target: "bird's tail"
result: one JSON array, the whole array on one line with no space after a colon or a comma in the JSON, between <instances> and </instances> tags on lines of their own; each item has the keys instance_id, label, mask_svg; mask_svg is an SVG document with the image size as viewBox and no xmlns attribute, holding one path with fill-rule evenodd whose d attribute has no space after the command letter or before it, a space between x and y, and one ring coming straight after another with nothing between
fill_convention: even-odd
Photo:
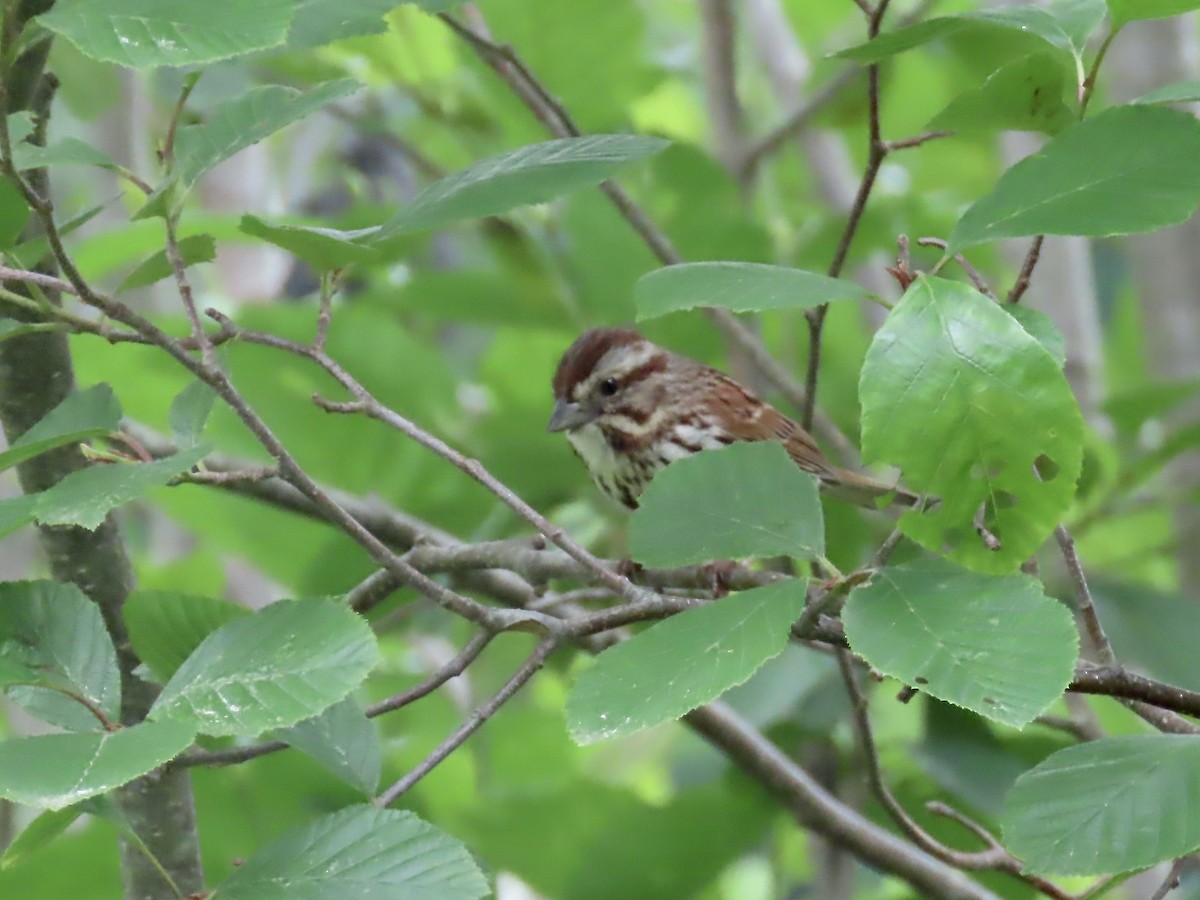
<instances>
[{"instance_id":1,"label":"bird's tail","mask_svg":"<svg viewBox=\"0 0 1200 900\"><path fill-rule=\"evenodd\" d=\"M823 478L823 486L831 496L868 508L875 508L895 504L908 507L916 506L922 500L919 495L897 485L885 482L863 473L845 469L835 469L832 477Z\"/></svg>"}]
</instances>

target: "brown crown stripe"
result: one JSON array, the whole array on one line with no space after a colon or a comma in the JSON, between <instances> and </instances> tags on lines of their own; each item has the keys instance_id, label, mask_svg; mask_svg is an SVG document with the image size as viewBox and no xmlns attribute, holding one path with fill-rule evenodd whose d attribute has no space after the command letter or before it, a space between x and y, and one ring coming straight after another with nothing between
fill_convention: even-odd
<instances>
[{"instance_id":1,"label":"brown crown stripe","mask_svg":"<svg viewBox=\"0 0 1200 900\"><path fill-rule=\"evenodd\" d=\"M557 398L567 397L571 388L588 377L597 363L604 355L615 347L624 345L638 343L644 340L640 335L630 329L614 328L588 330L570 346L563 356L555 373L552 383L554 394Z\"/></svg>"}]
</instances>

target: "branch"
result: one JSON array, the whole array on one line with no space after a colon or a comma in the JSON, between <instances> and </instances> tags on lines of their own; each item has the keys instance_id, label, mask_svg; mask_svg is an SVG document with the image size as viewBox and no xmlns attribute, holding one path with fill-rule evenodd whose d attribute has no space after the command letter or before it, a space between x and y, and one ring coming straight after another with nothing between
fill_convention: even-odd
<instances>
[{"instance_id":1,"label":"branch","mask_svg":"<svg viewBox=\"0 0 1200 900\"><path fill-rule=\"evenodd\" d=\"M495 695L476 709L464 723L415 768L397 781L375 799L376 806L386 807L391 805L469 738L476 731L535 674L558 645L556 639L550 638L540 642L534 651Z\"/></svg>"}]
</instances>

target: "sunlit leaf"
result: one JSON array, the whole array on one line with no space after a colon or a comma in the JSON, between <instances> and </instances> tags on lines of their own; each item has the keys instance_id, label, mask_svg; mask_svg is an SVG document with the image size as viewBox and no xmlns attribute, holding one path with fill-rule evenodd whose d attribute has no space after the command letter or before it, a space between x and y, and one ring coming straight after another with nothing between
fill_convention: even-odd
<instances>
[{"instance_id":1,"label":"sunlit leaf","mask_svg":"<svg viewBox=\"0 0 1200 900\"><path fill-rule=\"evenodd\" d=\"M251 4L238 0L144 0L77 0L58 3L36 20L45 27L67 39L86 56L135 68L199 65L279 45L285 39L295 4L294 0L256 0Z\"/></svg>"},{"instance_id":2,"label":"sunlit leaf","mask_svg":"<svg viewBox=\"0 0 1200 900\"><path fill-rule=\"evenodd\" d=\"M286 727L317 714L346 695L362 681L378 659L374 636L364 620L349 609L325 600L293 600L273 603L253 615L234 619L208 635L190 657L177 669L149 713L153 719L191 722L201 732L214 735L232 734L255 735L272 728Z\"/></svg>"}]
</instances>

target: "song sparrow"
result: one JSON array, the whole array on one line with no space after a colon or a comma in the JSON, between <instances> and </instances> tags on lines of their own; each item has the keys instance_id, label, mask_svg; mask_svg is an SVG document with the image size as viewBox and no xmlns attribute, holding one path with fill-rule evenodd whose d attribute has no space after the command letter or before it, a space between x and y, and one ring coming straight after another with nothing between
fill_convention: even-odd
<instances>
[{"instance_id":1,"label":"song sparrow","mask_svg":"<svg viewBox=\"0 0 1200 900\"><path fill-rule=\"evenodd\" d=\"M676 459L739 441L778 440L800 468L815 475L830 492L865 506L874 506L879 499L893 494L893 501L913 506L918 496L863 474L833 467L804 429L720 371L657 346L634 331L622 328L605 328L586 331L564 353L553 379L555 405L547 427L550 432L563 431L602 492L633 510L644 487L659 470Z\"/></svg>"}]
</instances>

